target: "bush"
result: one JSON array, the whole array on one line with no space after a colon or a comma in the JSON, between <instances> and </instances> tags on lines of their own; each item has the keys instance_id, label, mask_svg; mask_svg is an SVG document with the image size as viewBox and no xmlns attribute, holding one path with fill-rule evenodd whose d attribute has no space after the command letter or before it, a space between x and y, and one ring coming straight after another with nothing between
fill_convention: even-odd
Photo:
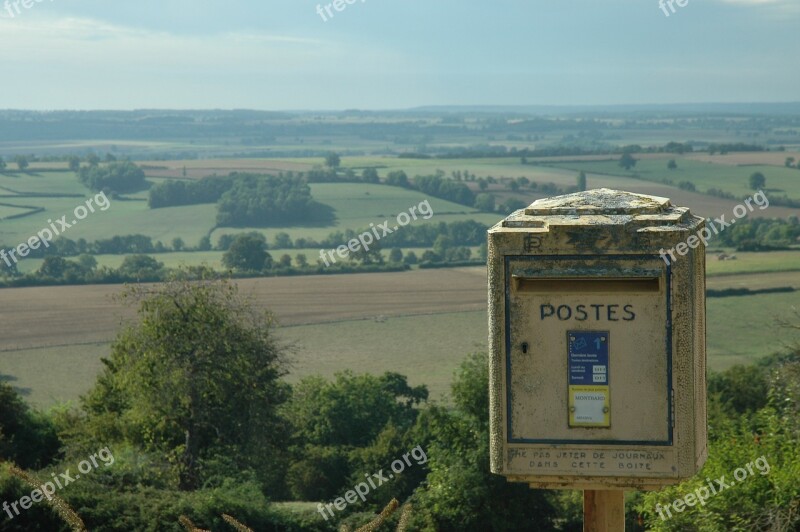
<instances>
[{"instance_id":1,"label":"bush","mask_svg":"<svg viewBox=\"0 0 800 532\"><path fill-rule=\"evenodd\" d=\"M4 382L0 382L0 461L5 460L13 462L24 469L43 466L50 463L58 453L60 445L54 426L46 416L38 412L32 412L27 405L12 387Z\"/></svg>"}]
</instances>

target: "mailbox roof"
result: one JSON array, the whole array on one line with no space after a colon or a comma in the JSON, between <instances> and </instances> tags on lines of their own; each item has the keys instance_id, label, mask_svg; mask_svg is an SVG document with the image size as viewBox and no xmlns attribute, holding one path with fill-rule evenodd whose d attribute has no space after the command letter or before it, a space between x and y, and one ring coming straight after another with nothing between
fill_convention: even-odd
<instances>
[{"instance_id":1,"label":"mailbox roof","mask_svg":"<svg viewBox=\"0 0 800 532\"><path fill-rule=\"evenodd\" d=\"M663 213L673 206L668 198L621 191L604 188L592 190L537 200L526 209L524 214L528 216L579 215L617 215L658 214Z\"/></svg>"}]
</instances>

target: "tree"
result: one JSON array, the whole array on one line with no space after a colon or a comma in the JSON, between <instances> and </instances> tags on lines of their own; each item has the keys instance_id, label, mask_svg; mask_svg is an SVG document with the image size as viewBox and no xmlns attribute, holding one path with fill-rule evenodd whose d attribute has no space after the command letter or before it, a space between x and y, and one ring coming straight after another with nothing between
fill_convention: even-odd
<instances>
[{"instance_id":1,"label":"tree","mask_svg":"<svg viewBox=\"0 0 800 532\"><path fill-rule=\"evenodd\" d=\"M289 234L285 232L278 232L274 237L274 249L289 249L293 247L293 243Z\"/></svg>"},{"instance_id":2,"label":"tree","mask_svg":"<svg viewBox=\"0 0 800 532\"><path fill-rule=\"evenodd\" d=\"M308 264L307 256L301 253L296 255L295 259L295 263L301 268L305 268Z\"/></svg>"},{"instance_id":3,"label":"tree","mask_svg":"<svg viewBox=\"0 0 800 532\"><path fill-rule=\"evenodd\" d=\"M401 248L392 248L389 254L389 262L394 263L401 263L403 258L403 254Z\"/></svg>"},{"instance_id":4,"label":"tree","mask_svg":"<svg viewBox=\"0 0 800 532\"><path fill-rule=\"evenodd\" d=\"M673 170L677 169L678 167L676 162L675 159L670 159L668 162L667 167L668 169Z\"/></svg>"},{"instance_id":5,"label":"tree","mask_svg":"<svg viewBox=\"0 0 800 532\"><path fill-rule=\"evenodd\" d=\"M378 376L367 374L357 375L349 370L337 374L332 382L318 376L304 378L294 389L287 413L295 430L295 436L301 441L319 445L336 445L365 446L370 444L388 422L407 428L413 424L417 415L416 406L428 399L428 391L425 385L410 387L405 376L391 372Z\"/></svg>"},{"instance_id":6,"label":"tree","mask_svg":"<svg viewBox=\"0 0 800 532\"><path fill-rule=\"evenodd\" d=\"M371 167L369 168L365 168L362 173L362 180L366 183L379 183L379 175L376 169Z\"/></svg>"},{"instance_id":7,"label":"tree","mask_svg":"<svg viewBox=\"0 0 800 532\"><path fill-rule=\"evenodd\" d=\"M308 184L303 178L284 175L231 174L231 187L222 193L217 204L217 224L222 227L262 227L274 224L286 226L289 222L320 223L327 222L333 216L330 208L314 201Z\"/></svg>"},{"instance_id":8,"label":"tree","mask_svg":"<svg viewBox=\"0 0 800 532\"><path fill-rule=\"evenodd\" d=\"M45 257L38 271L38 275L42 277L47 277L55 279L61 279L68 268L68 263L64 258L57 256L50 256Z\"/></svg>"},{"instance_id":9,"label":"tree","mask_svg":"<svg viewBox=\"0 0 800 532\"><path fill-rule=\"evenodd\" d=\"M528 205L527 203L521 200L514 198L510 198L500 205L498 209L501 213L505 214L509 214L517 210L526 208Z\"/></svg>"},{"instance_id":10,"label":"tree","mask_svg":"<svg viewBox=\"0 0 800 532\"><path fill-rule=\"evenodd\" d=\"M55 428L47 418L37 412L32 412L26 403L10 385L0 379L0 462L10 461L25 469L45 466L56 458L60 445Z\"/></svg>"},{"instance_id":11,"label":"tree","mask_svg":"<svg viewBox=\"0 0 800 532\"><path fill-rule=\"evenodd\" d=\"M29 167L29 162L26 156L22 155L17 155L14 160L17 165L19 170L22 171Z\"/></svg>"},{"instance_id":12,"label":"tree","mask_svg":"<svg viewBox=\"0 0 800 532\"><path fill-rule=\"evenodd\" d=\"M461 364L451 388L454 408L430 407L419 416L415 429L415 441L421 442L429 452L427 481L415 491L416 509L409 528L415 530L514 530L545 531L555 530L554 520L559 517L546 492L531 489L523 483L509 482L502 476L491 474L489 464L489 399L488 358L485 353L471 355ZM502 511L484 511L485 508L502 508Z\"/></svg>"},{"instance_id":13,"label":"tree","mask_svg":"<svg viewBox=\"0 0 800 532\"><path fill-rule=\"evenodd\" d=\"M77 264L86 271L90 272L96 269L98 264L96 258L92 255L84 253L79 256L77 260Z\"/></svg>"},{"instance_id":14,"label":"tree","mask_svg":"<svg viewBox=\"0 0 800 532\"><path fill-rule=\"evenodd\" d=\"M369 250L365 250L363 247L359 247L356 251L349 254L349 259L352 261L357 261L364 265L373 264L384 264L384 258L379 244L375 243Z\"/></svg>"},{"instance_id":15,"label":"tree","mask_svg":"<svg viewBox=\"0 0 800 532\"><path fill-rule=\"evenodd\" d=\"M68 166L70 171L77 173L80 169L80 161L79 157L73 155L69 157L68 162Z\"/></svg>"},{"instance_id":16,"label":"tree","mask_svg":"<svg viewBox=\"0 0 800 532\"><path fill-rule=\"evenodd\" d=\"M400 170L394 170L396 171L389 172L387 176L386 183L387 185L408 188L410 185L408 177L404 171Z\"/></svg>"},{"instance_id":17,"label":"tree","mask_svg":"<svg viewBox=\"0 0 800 532\"><path fill-rule=\"evenodd\" d=\"M287 268L291 267L291 260L292 262L291 256L287 254L283 254L279 259L278 264L281 267Z\"/></svg>"},{"instance_id":18,"label":"tree","mask_svg":"<svg viewBox=\"0 0 800 532\"><path fill-rule=\"evenodd\" d=\"M94 167L98 166L100 162L100 158L95 154L91 153L86 157L86 161L90 166Z\"/></svg>"},{"instance_id":19,"label":"tree","mask_svg":"<svg viewBox=\"0 0 800 532\"><path fill-rule=\"evenodd\" d=\"M475 201L474 207L480 211L489 212L494 212L495 208L495 196L491 194L485 193L481 193L476 196Z\"/></svg>"},{"instance_id":20,"label":"tree","mask_svg":"<svg viewBox=\"0 0 800 532\"><path fill-rule=\"evenodd\" d=\"M793 157L787 157L785 160L785 166L788 167L792 167L794 162L795 162L795 158Z\"/></svg>"},{"instance_id":21,"label":"tree","mask_svg":"<svg viewBox=\"0 0 800 532\"><path fill-rule=\"evenodd\" d=\"M425 250L420 257L420 261L424 263L428 262L433 263L439 262L444 258L431 250Z\"/></svg>"},{"instance_id":22,"label":"tree","mask_svg":"<svg viewBox=\"0 0 800 532\"><path fill-rule=\"evenodd\" d=\"M485 179L481 178L478 181L478 185L480 190L483 191L487 190L488 186L488 182Z\"/></svg>"},{"instance_id":23,"label":"tree","mask_svg":"<svg viewBox=\"0 0 800 532\"><path fill-rule=\"evenodd\" d=\"M519 190L520 186L520 185L517 181L513 180L509 182L509 188L512 192L516 192Z\"/></svg>"},{"instance_id":24,"label":"tree","mask_svg":"<svg viewBox=\"0 0 800 532\"><path fill-rule=\"evenodd\" d=\"M403 259L403 263L410 265L416 264L418 263L418 259L416 253L413 251L408 251L405 255Z\"/></svg>"},{"instance_id":25,"label":"tree","mask_svg":"<svg viewBox=\"0 0 800 532\"><path fill-rule=\"evenodd\" d=\"M428 391L424 385L415 387L409 385L405 376L389 372L381 376L359 375L348 371L336 374L332 382L318 376L305 378L295 386L286 412L293 426L296 439L299 443L293 451L296 459L289 469L287 481L295 498L328 499L352 483L351 478L363 479L362 472L374 470L374 464L364 467L375 454L383 454L385 440L401 438L413 426L418 414L417 406L428 398ZM420 477L409 492L422 480ZM389 456L397 456L396 450Z\"/></svg>"},{"instance_id":26,"label":"tree","mask_svg":"<svg viewBox=\"0 0 800 532\"><path fill-rule=\"evenodd\" d=\"M184 247L185 244L181 237L175 237L172 241L172 247L174 251L182 251Z\"/></svg>"},{"instance_id":27,"label":"tree","mask_svg":"<svg viewBox=\"0 0 800 532\"><path fill-rule=\"evenodd\" d=\"M104 167L96 165L91 165L80 169L78 173L79 180L86 186L92 190L97 191L108 189L117 192L128 192L140 190L147 186L144 171L133 163L129 161L113 162Z\"/></svg>"},{"instance_id":28,"label":"tree","mask_svg":"<svg viewBox=\"0 0 800 532\"><path fill-rule=\"evenodd\" d=\"M619 161L618 165L626 170L629 170L636 165L637 161L630 153L626 152L622 154L622 155Z\"/></svg>"},{"instance_id":29,"label":"tree","mask_svg":"<svg viewBox=\"0 0 800 532\"><path fill-rule=\"evenodd\" d=\"M126 256L117 271L123 275L141 280L159 280L163 264L150 256L141 254Z\"/></svg>"},{"instance_id":30,"label":"tree","mask_svg":"<svg viewBox=\"0 0 800 532\"><path fill-rule=\"evenodd\" d=\"M577 185L578 191L585 191L587 188L587 179L586 175L584 171L582 171L578 174L577 179Z\"/></svg>"},{"instance_id":31,"label":"tree","mask_svg":"<svg viewBox=\"0 0 800 532\"><path fill-rule=\"evenodd\" d=\"M212 246L210 236L206 235L202 237L201 238L198 244L198 250L201 251L208 251L212 249Z\"/></svg>"},{"instance_id":32,"label":"tree","mask_svg":"<svg viewBox=\"0 0 800 532\"><path fill-rule=\"evenodd\" d=\"M756 172L750 175L749 181L749 185L752 190L761 190L765 187L766 181L765 176L760 172Z\"/></svg>"},{"instance_id":33,"label":"tree","mask_svg":"<svg viewBox=\"0 0 800 532\"><path fill-rule=\"evenodd\" d=\"M329 152L325 158L325 165L329 168L333 170L338 169L341 163L341 158L337 153L333 152Z\"/></svg>"},{"instance_id":34,"label":"tree","mask_svg":"<svg viewBox=\"0 0 800 532\"><path fill-rule=\"evenodd\" d=\"M195 490L212 478L239 478L248 471L255 471L269 491L270 480L283 473L282 460L277 459L288 431L276 409L288 399L288 387L279 380L285 373L283 355L274 338L271 314L258 311L238 295L236 286L227 281L207 279L211 272L203 271L204 280L193 281L184 276L157 287L132 287L123 293L123 300L138 305L139 320L119 333L113 345L110 358L103 360L105 367L94 388L83 400L90 430L100 440L116 439L142 447L147 451L167 456L165 466L173 470L181 490Z\"/></svg>"},{"instance_id":35,"label":"tree","mask_svg":"<svg viewBox=\"0 0 800 532\"><path fill-rule=\"evenodd\" d=\"M254 272L261 271L264 267L269 255L266 250L265 238L261 235L257 233L240 234L234 239L229 248L223 256L222 262L225 267L240 271L247 271Z\"/></svg>"},{"instance_id":36,"label":"tree","mask_svg":"<svg viewBox=\"0 0 800 532\"><path fill-rule=\"evenodd\" d=\"M453 242L452 238L447 235L441 234L434 240L433 249L434 252L441 257L445 257L447 250L453 246Z\"/></svg>"},{"instance_id":37,"label":"tree","mask_svg":"<svg viewBox=\"0 0 800 532\"><path fill-rule=\"evenodd\" d=\"M5 161L1 155L0 157L0 172L6 169L7 165Z\"/></svg>"}]
</instances>

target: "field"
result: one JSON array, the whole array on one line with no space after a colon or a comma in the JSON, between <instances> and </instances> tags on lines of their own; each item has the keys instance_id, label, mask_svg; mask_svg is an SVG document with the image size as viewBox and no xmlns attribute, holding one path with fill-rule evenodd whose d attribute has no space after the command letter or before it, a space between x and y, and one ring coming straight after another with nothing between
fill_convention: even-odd
<instances>
[{"instance_id":1,"label":"field","mask_svg":"<svg viewBox=\"0 0 800 532\"><path fill-rule=\"evenodd\" d=\"M616 160L592 162L553 163L559 167L591 173L626 175L649 181L673 183L677 185L682 181L688 181L694 184L698 191L704 192L711 188L728 191L738 197L750 196L753 192L748 185L749 176L756 171L765 174L767 187L765 191L768 194L786 195L794 199L800 199L798 184L800 180L800 169L761 165L736 166L665 155L663 157L640 159L634 168L628 172L620 168ZM667 168L668 159L676 159L678 166L674 171Z\"/></svg>"},{"instance_id":2,"label":"field","mask_svg":"<svg viewBox=\"0 0 800 532\"><path fill-rule=\"evenodd\" d=\"M331 375L343 369L374 372L395 371L408 375L413 384L427 383L436 399L445 399L454 369L468 352L486 348L486 278L482 267L395 273L248 279L237 282L258 306L273 310L281 325L277 335L291 348L291 381L313 374ZM766 175L768 192L800 199L800 170L783 167L783 159L791 153L766 152L723 156L644 154L632 173L623 171L611 157L542 158L535 164L522 164L519 158L439 159L410 159L371 155L343 156L342 165L359 173L365 167L376 167L384 178L391 170L403 170L410 176L436 173L468 172L479 178L495 177L487 189L500 202L512 197L530 202L544 195L534 189L509 190L507 179L525 177L539 184L552 183L561 188L573 187L578 170L587 171L589 188L607 187L667 197L701 215L714 217L731 212L737 202L677 188L679 181L691 181L702 191L714 186L740 196L749 195L746 178L757 169ZM69 286L0 290L0 318L4 340L0 350L0 374L22 390L31 403L42 406L74 400L92 384L120 324L133 315L110 298L120 286ZM356 183L313 183L311 187L314 199L332 208L336 218L328 226L295 226L257 229L271 241L279 230L291 236L321 239L336 231L357 230L392 219L399 213L428 199L434 213L430 220L419 219L412 224L475 220L491 225L502 217L400 188ZM775 352L793 340L788 330L777 327L777 318L788 318L800 305L798 292L708 299L708 342L710 367L720 369ZM0 174L0 244L8 246L27 240L51 220L69 214L91 194L62 163L37 163L29 172ZM64 233L67 238L92 240L133 233L145 234L168 246L178 236L191 248L206 234L214 241L222 234L255 229L215 228L216 206L200 205L148 210L145 190L113 201L109 210L92 214ZM800 287L800 251L741 253L726 249L736 260L716 260L717 249L709 252L707 265L709 289L740 288L760 289L784 286ZM141 163L153 184L168 179L193 179L236 171L261 172L304 171L322 163L321 157L268 159L258 158L149 161ZM221 269L222 251L169 252L153 255L167 266L207 264ZM318 258L319 249L270 249L273 258L304 253L312 263ZM797 214L795 209L772 206L749 216L783 217ZM100 255L95 257L100 265L118 268L124 256ZM22 272L36 271L42 260L28 258L19 264ZM45 209L20 218L2 219L33 208ZM666 160L675 157L679 170L667 170ZM466 184L478 193L475 180ZM148 145L155 152L165 146Z\"/></svg>"},{"instance_id":3,"label":"field","mask_svg":"<svg viewBox=\"0 0 800 532\"><path fill-rule=\"evenodd\" d=\"M577 171L586 170L589 188L605 187L669 197L674 203L687 206L699 215L715 217L730 212L738 202L680 189L678 183L685 180L693 182L701 192L713 186L742 197L753 192L747 189L747 178L753 171L761 171L767 176L767 193L800 198L800 170L777 165L782 159L771 152L709 156L704 161L696 154L677 156L678 170L666 169L667 154L644 154L632 172L623 171L614 160L589 160L585 157L570 161L544 157L539 165L521 164L518 158L452 159L405 159L370 156L343 157L343 167L359 172L365 167L377 167L382 176L393 170L404 170L409 176L467 171L479 178L493 177L497 179L525 177L539 184L552 183L563 188L574 186ZM431 221L417 220L415 224L473 219L490 225L499 219L498 215L478 212L474 209L400 188L354 183L317 183L311 185L313 198L335 210L336 221L328 226L294 226L256 230L270 237L277 231L286 231L292 238L307 237L320 240L335 230L367 228L370 223L380 223L428 198L435 214ZM47 225L47 219L57 219L66 213L72 219L72 210L91 194L62 163L38 163L28 171L0 173L0 221L0 244L11 246L26 240ZM204 236L211 235L214 242L221 234L255 230L251 228L215 228L216 210L214 205L197 205L150 210L146 204L147 191L127 196L130 201L114 200L107 211L94 213L68 230L66 238L93 240L134 233L144 234L168 246L178 236L191 248ZM234 171L266 172L303 171L322 163L322 158L248 159L152 161L141 162L150 180L155 183L167 178L181 178L185 167L188 179ZM534 190L511 191L501 182L489 185L487 191L496 195L498 203L512 197L529 203L545 195ZM772 206L764 210L756 209L750 216L784 217L796 214L796 209ZM26 211L30 206L45 209L20 218L2 219ZM198 264L208 259L199 254L185 256L187 263ZM737 166L730 162L747 161L747 166ZM478 193L477 185L470 181L470 186ZM29 271L32 267L22 265L21 270Z\"/></svg>"},{"instance_id":4,"label":"field","mask_svg":"<svg viewBox=\"0 0 800 532\"><path fill-rule=\"evenodd\" d=\"M273 310L281 325L277 335L291 347L291 382L312 374L330 375L343 369L380 373L391 370L406 374L413 384L427 383L436 399L445 399L453 372L466 353L487 348L485 269L477 267L394 273L252 279L238 281L239 289L259 306ZM122 288L117 286L77 286L0 290L0 321L5 332L0 355L0 374L14 376L13 384L24 391L29 402L42 406L75 399L89 388L121 322L132 317L131 310L122 308L110 297ZM777 318L788 319L800 306L799 292L708 299L708 342L710 368L721 369L781 350L796 337L778 326ZM735 274L709 277L708 288L747 287L753 289L786 286L800 287L800 273L785 272L773 274ZM733 264L747 268L747 261L729 261Z\"/></svg>"},{"instance_id":5,"label":"field","mask_svg":"<svg viewBox=\"0 0 800 532\"><path fill-rule=\"evenodd\" d=\"M736 260L717 260L713 255L709 255L707 262L707 274L711 277L719 275L731 275L743 273L764 273L771 272L800 271L800 251L786 251L762 253L742 252L735 252L731 250L726 251L736 257Z\"/></svg>"},{"instance_id":6,"label":"field","mask_svg":"<svg viewBox=\"0 0 800 532\"><path fill-rule=\"evenodd\" d=\"M490 224L497 221L497 215L480 213L474 209L436 198L430 198L416 191L379 185L344 183L336 184L321 183L310 185L314 199L335 209L336 221L332 225L304 227L300 226L264 229L256 228L215 228L216 206L211 204L149 209L145 201L111 200L111 206L105 211L98 210L66 231L64 236L73 240L84 238L89 241L127 234L143 234L168 246L174 238L181 237L189 247L195 246L202 237L210 234L214 243L220 234L233 234L254 230L264 233L270 241L277 231L287 232L292 238L309 237L320 240L337 230L369 228L370 223L377 224L389 219L395 225L394 217L427 199L434 214L430 221L419 217L413 224L435 223L471 219ZM10 247L24 241L48 225L47 219L55 220L66 214L71 222L73 209L91 195L77 180L71 172L47 172L32 176L25 174L20 177L0 174L0 186L9 181L13 181L20 197L3 198L0 215L16 214L22 211L13 205L30 205L46 209L29 216L2 221L0 228L0 243ZM30 193L37 193L50 187L78 197L31 197ZM199 254L185 257L188 263L199 264L208 258ZM21 263L20 268L26 272L31 268Z\"/></svg>"}]
</instances>

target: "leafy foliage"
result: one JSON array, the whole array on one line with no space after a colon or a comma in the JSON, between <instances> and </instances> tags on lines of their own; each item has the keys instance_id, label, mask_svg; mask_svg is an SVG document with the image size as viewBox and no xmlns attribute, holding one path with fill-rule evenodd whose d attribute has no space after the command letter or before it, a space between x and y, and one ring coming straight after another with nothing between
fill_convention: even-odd
<instances>
[{"instance_id":1,"label":"leafy foliage","mask_svg":"<svg viewBox=\"0 0 800 532\"><path fill-rule=\"evenodd\" d=\"M54 427L48 418L40 413L31 411L27 405L11 386L5 382L0 381L0 461L6 460L16 463L24 469L43 466L51 462L56 456L60 447L60 443Z\"/></svg>"},{"instance_id":2,"label":"leafy foliage","mask_svg":"<svg viewBox=\"0 0 800 532\"><path fill-rule=\"evenodd\" d=\"M328 215L321 205L313 201L308 184L300 177L277 176L259 176L251 174L235 174L235 178L230 189L223 194L218 203L217 225L232 227L257 227L273 225L284 225L298 222L321 221L327 220Z\"/></svg>"},{"instance_id":3,"label":"leafy foliage","mask_svg":"<svg viewBox=\"0 0 800 532\"><path fill-rule=\"evenodd\" d=\"M430 470L426 484L417 489L413 498L419 514L412 517L412 527L416 529L444 531L483 530L554 530L555 511L546 492L530 489L527 485L510 483L489 471L488 400L488 359L485 353L477 353L467 358L458 371L452 389L456 409L450 410L438 407L427 409L418 422L418 440L429 441Z\"/></svg>"},{"instance_id":4,"label":"leafy foliage","mask_svg":"<svg viewBox=\"0 0 800 532\"><path fill-rule=\"evenodd\" d=\"M224 193L233 186L234 176L209 176L196 181L178 180L169 180L154 186L149 190L148 204L151 209L158 208L209 203L216 203Z\"/></svg>"},{"instance_id":5,"label":"leafy foliage","mask_svg":"<svg viewBox=\"0 0 800 532\"><path fill-rule=\"evenodd\" d=\"M259 233L248 233L239 235L235 238L229 248L223 256L222 262L226 267L241 271L260 271L271 266L271 256L266 250L266 239Z\"/></svg>"},{"instance_id":6,"label":"leafy foliage","mask_svg":"<svg viewBox=\"0 0 800 532\"><path fill-rule=\"evenodd\" d=\"M278 380L284 373L280 350L271 333L272 317L252 311L238 296L234 287L225 281L193 281L177 279L156 289L132 288L125 293L124 299L139 303L139 321L125 328L113 343L111 358L103 360L105 368L95 387L83 401L89 417L89 424L98 438L128 441L148 451L163 453L177 477L180 489L197 489L217 471L226 471L234 457L241 461L240 468L253 468L266 483L281 467L270 470L286 429L276 410L287 399L288 391Z\"/></svg>"},{"instance_id":7,"label":"leafy foliage","mask_svg":"<svg viewBox=\"0 0 800 532\"><path fill-rule=\"evenodd\" d=\"M130 161L114 162L104 166L93 165L82 168L78 171L79 180L86 186L94 191L109 190L117 193L138 191L145 188L147 184L143 170Z\"/></svg>"}]
</instances>

